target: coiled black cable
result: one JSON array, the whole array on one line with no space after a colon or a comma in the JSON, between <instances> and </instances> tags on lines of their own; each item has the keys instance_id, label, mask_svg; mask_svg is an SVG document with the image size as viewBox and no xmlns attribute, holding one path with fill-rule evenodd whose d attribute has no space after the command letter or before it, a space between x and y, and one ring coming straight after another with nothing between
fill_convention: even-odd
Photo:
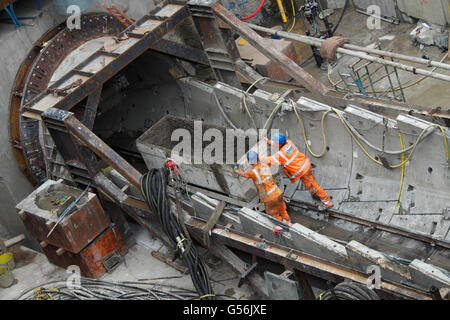
<instances>
[{"instance_id":1,"label":"coiled black cable","mask_svg":"<svg viewBox=\"0 0 450 320\"><path fill-rule=\"evenodd\" d=\"M365 285L360 283L352 282L348 283L344 282L337 285L332 289L326 291L320 295L319 299L322 300L381 300L376 293Z\"/></svg>"},{"instance_id":2,"label":"coiled black cable","mask_svg":"<svg viewBox=\"0 0 450 320\"><path fill-rule=\"evenodd\" d=\"M169 238L173 243L176 250L184 261L188 269L194 285L201 299L209 300L214 299L215 296L211 285L206 267L202 259L199 255L196 246L190 242L189 235L184 233L182 227L171 212L169 205L169 200L167 192L167 186L166 177L163 169L152 169L147 174L143 175L140 182L141 192L150 209L157 214L165 232Z\"/></svg>"}]
</instances>

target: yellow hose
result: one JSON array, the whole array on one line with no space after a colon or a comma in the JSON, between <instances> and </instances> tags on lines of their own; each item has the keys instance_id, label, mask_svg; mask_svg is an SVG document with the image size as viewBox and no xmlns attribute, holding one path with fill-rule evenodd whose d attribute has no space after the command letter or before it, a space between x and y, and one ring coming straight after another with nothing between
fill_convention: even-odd
<instances>
[{"instance_id":1,"label":"yellow hose","mask_svg":"<svg viewBox=\"0 0 450 320\"><path fill-rule=\"evenodd\" d=\"M318 158L323 157L326 152L326 136L324 126L324 122L325 118L330 112L334 112L338 117L350 135L354 140L360 148L366 155L369 159L383 167L383 163L381 161L377 160L370 154L353 133L347 125L339 112L333 108L327 111L323 114L321 123L324 142L324 148L321 154L318 155L312 152L307 141L306 133L304 127L303 123L295 107L294 101L290 100L298 119L301 126L305 142L309 152L315 157ZM397 165L390 166L391 169L399 168L405 165L411 158L417 146L421 140L422 136L427 132L427 130L433 127L438 127L441 131L443 135L445 150L446 148L446 157L449 161L449 151L447 138L443 127L437 124L432 124L422 130L415 143L413 148L406 159L402 159L401 163Z\"/></svg>"},{"instance_id":2,"label":"yellow hose","mask_svg":"<svg viewBox=\"0 0 450 320\"><path fill-rule=\"evenodd\" d=\"M255 129L256 130L258 129L254 120L250 112L246 103L246 97L249 92L256 84L265 79L268 79L268 77L261 77L252 83L250 87L246 90L242 98L242 102L252 122Z\"/></svg>"},{"instance_id":3,"label":"yellow hose","mask_svg":"<svg viewBox=\"0 0 450 320\"><path fill-rule=\"evenodd\" d=\"M261 77L252 83L250 87L245 91L245 93L242 98L242 102L252 122L255 129L256 130L258 129L254 120L254 119L249 111L248 107L246 103L246 96L249 92L255 85L261 81L267 79L271 79L268 77ZM269 122L271 118L277 111L281 105L283 101L282 99L275 107L272 111L272 112L268 118L263 128L263 130L265 130L267 125ZM288 88L285 93L290 90Z\"/></svg>"},{"instance_id":4,"label":"yellow hose","mask_svg":"<svg viewBox=\"0 0 450 320\"><path fill-rule=\"evenodd\" d=\"M277 0L278 5L282 19L283 23L287 23L287 18L286 13L285 11L281 0Z\"/></svg>"},{"instance_id":5,"label":"yellow hose","mask_svg":"<svg viewBox=\"0 0 450 320\"><path fill-rule=\"evenodd\" d=\"M284 101L282 98L281 100L275 107L272 111L268 118L267 119L264 125L263 130L265 130L270 120L273 116L278 110L281 106L281 105Z\"/></svg>"},{"instance_id":6,"label":"yellow hose","mask_svg":"<svg viewBox=\"0 0 450 320\"><path fill-rule=\"evenodd\" d=\"M295 10L293 0L291 0L292 11L293 17L293 22L291 26L287 32L291 32L294 28L296 24Z\"/></svg>"},{"instance_id":7,"label":"yellow hose","mask_svg":"<svg viewBox=\"0 0 450 320\"><path fill-rule=\"evenodd\" d=\"M403 189L404 180L405 170L405 164L403 164L401 168L401 177L399 190L397 198L397 201L394 210L396 211L399 207L402 195ZM403 141L403 138L401 132L399 132L400 143L401 145L402 150L406 149ZM402 164L404 161L404 155L402 152L401 156Z\"/></svg>"},{"instance_id":8,"label":"yellow hose","mask_svg":"<svg viewBox=\"0 0 450 320\"><path fill-rule=\"evenodd\" d=\"M332 111L331 109L325 112L322 116L321 124L322 124L323 145L323 149L321 154L315 154L311 149L307 140L306 133L303 123L303 122L296 109L295 104L291 98L290 100L292 105L302 129L304 139L306 146L308 150L314 157L319 158L323 157L326 153L326 149L327 145L326 138L324 123L325 117Z\"/></svg>"}]
</instances>

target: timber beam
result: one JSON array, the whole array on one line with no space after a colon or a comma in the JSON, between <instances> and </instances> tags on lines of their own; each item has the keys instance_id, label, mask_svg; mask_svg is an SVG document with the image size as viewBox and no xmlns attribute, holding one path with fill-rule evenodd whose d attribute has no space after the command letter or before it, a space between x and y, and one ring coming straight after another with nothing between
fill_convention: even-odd
<instances>
[{"instance_id":1,"label":"timber beam","mask_svg":"<svg viewBox=\"0 0 450 320\"><path fill-rule=\"evenodd\" d=\"M336 101L328 95L334 91L328 88L284 54L267 44L264 38L263 38L239 19L226 9L218 2L211 5L212 10L217 17L222 20L233 30L239 34L245 39L254 47L268 58L279 64L282 70L284 71L306 88L315 96L322 101L328 104L335 105Z\"/></svg>"}]
</instances>

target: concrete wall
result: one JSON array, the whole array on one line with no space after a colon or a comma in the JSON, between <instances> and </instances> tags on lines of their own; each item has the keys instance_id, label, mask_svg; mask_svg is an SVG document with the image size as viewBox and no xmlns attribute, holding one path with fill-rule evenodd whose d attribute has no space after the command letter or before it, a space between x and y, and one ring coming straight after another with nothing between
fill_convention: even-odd
<instances>
[{"instance_id":1,"label":"concrete wall","mask_svg":"<svg viewBox=\"0 0 450 320\"><path fill-rule=\"evenodd\" d=\"M410 16L415 18L420 19L443 26L450 22L449 8L448 7L447 0L435 0L431 1L411 0L397 0L398 6L400 10Z\"/></svg>"},{"instance_id":2,"label":"concrete wall","mask_svg":"<svg viewBox=\"0 0 450 320\"><path fill-rule=\"evenodd\" d=\"M327 137L328 152L321 158L315 158L307 151L300 126L293 110L285 110L274 120L273 129L278 129L289 137L310 158L317 181L333 199L336 210L361 219L393 226L439 240L449 242L450 238L449 230L450 222L446 217L445 210L450 200L450 170L447 163L443 137L438 129L429 135L424 142L418 145L410 161L406 164L400 206L396 206L401 180L401 168L388 169L370 160L352 139L336 115L332 113L325 119L325 129ZM350 123L372 144L381 148L385 130L385 151L395 151L401 149L399 134L401 132L406 148L414 144L418 136L431 123L406 115L400 115L394 120L389 120L385 129L382 116L350 105L345 110L345 115ZM307 134L307 141L314 153L320 153L323 146L321 122L323 112L331 107L303 98L298 101L298 107L304 109L301 113ZM242 92L221 83L214 85L218 97L229 117L237 126L246 129L251 127L250 119L239 109ZM276 103L265 98L265 93L259 90L248 97L248 104L259 111L255 113L255 123L261 127ZM209 95L208 90L201 94L194 81L185 78L185 95L191 97L185 104L189 110L191 106L208 108L204 105L205 97ZM285 181L287 188L285 196L293 195L292 200L313 205L319 205L301 183L297 186ZM394 165L401 163L401 156L384 154L389 164ZM380 153L367 147L369 153L374 157L380 157ZM221 120L217 111L217 116L212 121ZM212 118L205 118L206 123L210 123ZM446 130L447 140L450 136L450 132ZM195 94L186 92L195 90Z\"/></svg>"},{"instance_id":3,"label":"concrete wall","mask_svg":"<svg viewBox=\"0 0 450 320\"><path fill-rule=\"evenodd\" d=\"M434 0L430 1L416 0L353 0L353 2L358 8L365 9L370 5L378 5L381 9L381 14L384 16L400 18L396 10L396 6L402 14L403 13L411 17L444 26L450 22L450 15L447 0Z\"/></svg>"},{"instance_id":4,"label":"concrete wall","mask_svg":"<svg viewBox=\"0 0 450 320\"><path fill-rule=\"evenodd\" d=\"M19 170L11 148L9 129L9 119L10 95L17 72L35 42L48 30L64 21L65 17L57 13L52 1L48 0L42 0L42 11L37 10L37 1L18 1L14 7L18 17L40 15L34 20L25 20L21 22L30 24L15 30L12 24L0 24L0 55L3 59L3 66L0 75L0 157L1 164L0 169L0 223L3 227L1 235L5 237L14 236L25 231L22 222L16 213L15 205L33 191L33 187ZM154 7L153 0L137 0L129 1L125 0L105 1L97 0L86 12L93 12L106 11L102 6L103 1L108 4L115 3L131 17L137 19ZM25 245L37 248L37 243L28 239ZM7 17L6 11L1 13Z\"/></svg>"},{"instance_id":5,"label":"concrete wall","mask_svg":"<svg viewBox=\"0 0 450 320\"><path fill-rule=\"evenodd\" d=\"M397 16L396 7L396 1L394 0L353 0L354 3L356 7L366 10L368 6L373 5L377 5L380 7L382 16L392 17L396 17Z\"/></svg>"}]
</instances>

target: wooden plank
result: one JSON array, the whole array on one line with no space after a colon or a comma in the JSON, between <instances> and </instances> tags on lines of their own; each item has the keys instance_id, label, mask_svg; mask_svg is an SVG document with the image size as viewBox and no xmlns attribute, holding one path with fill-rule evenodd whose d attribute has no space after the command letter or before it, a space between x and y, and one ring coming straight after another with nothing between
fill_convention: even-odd
<instances>
[{"instance_id":1,"label":"wooden plank","mask_svg":"<svg viewBox=\"0 0 450 320\"><path fill-rule=\"evenodd\" d=\"M153 257L163 262L180 272L184 274L188 274L188 268L172 261L171 258L170 258L165 255L161 253L156 251L152 251L151 253Z\"/></svg>"},{"instance_id":2,"label":"wooden plank","mask_svg":"<svg viewBox=\"0 0 450 320\"><path fill-rule=\"evenodd\" d=\"M206 246L210 248L210 237L209 235L210 231L214 226L217 222L223 211L227 203L223 200L219 202L219 203L216 207L211 215L210 219L207 222L203 227L203 240Z\"/></svg>"}]
</instances>

